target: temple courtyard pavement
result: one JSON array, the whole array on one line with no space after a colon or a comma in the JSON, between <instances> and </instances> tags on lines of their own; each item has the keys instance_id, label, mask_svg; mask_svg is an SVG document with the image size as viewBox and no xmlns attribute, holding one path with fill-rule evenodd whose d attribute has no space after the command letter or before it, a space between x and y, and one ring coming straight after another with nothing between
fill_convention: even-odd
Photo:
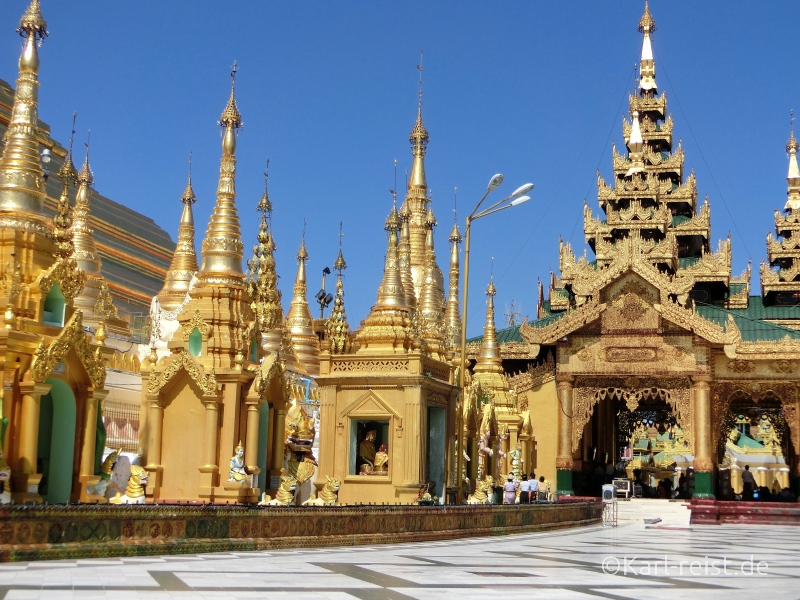
<instances>
[{"instance_id":1,"label":"temple courtyard pavement","mask_svg":"<svg viewBox=\"0 0 800 600\"><path fill-rule=\"evenodd\" d=\"M742 591L764 598L797 598L800 594L800 527L739 525L658 528L630 522L614 528L594 526L537 533L419 543L295 550L279 550L151 557L49 561L0 564L0 599L38 598L167 598L374 599L513 598L517 597L646 599L665 598L743 598Z\"/></svg>"}]
</instances>

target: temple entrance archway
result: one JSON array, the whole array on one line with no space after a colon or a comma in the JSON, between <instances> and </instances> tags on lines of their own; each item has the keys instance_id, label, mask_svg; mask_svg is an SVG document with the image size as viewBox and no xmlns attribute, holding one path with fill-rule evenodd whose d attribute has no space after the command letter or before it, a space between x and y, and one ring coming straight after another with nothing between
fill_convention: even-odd
<instances>
[{"instance_id":1,"label":"temple entrance archway","mask_svg":"<svg viewBox=\"0 0 800 600\"><path fill-rule=\"evenodd\" d=\"M599 496L603 484L615 477L627 477L642 482L644 495L659 496L659 481L667 479L666 493L677 484L679 476L691 466L694 459L691 449L691 427L688 380L669 380L670 387L661 387L656 380L641 380L635 377L629 377L623 380L593 379L579 379L575 388L571 429L574 478L574 494Z\"/></svg>"},{"instance_id":2,"label":"temple entrance archway","mask_svg":"<svg viewBox=\"0 0 800 600\"><path fill-rule=\"evenodd\" d=\"M791 467L797 464L797 451L793 444L790 423L794 411L772 389L755 396L746 390L738 390L730 396L728 411L722 416L716 450L719 467L718 480L718 494L721 499L733 499L744 492L742 475L746 467L753 473L757 488L766 488L774 495L791 486Z\"/></svg>"},{"instance_id":3,"label":"temple entrance archway","mask_svg":"<svg viewBox=\"0 0 800 600\"><path fill-rule=\"evenodd\" d=\"M44 500L49 503L69 503L73 485L74 459L77 407L74 393L68 384L60 379L50 378L45 381L52 386L49 392L40 399L40 407L38 449L37 453L39 465L36 470L43 475L39 490Z\"/></svg>"}]
</instances>

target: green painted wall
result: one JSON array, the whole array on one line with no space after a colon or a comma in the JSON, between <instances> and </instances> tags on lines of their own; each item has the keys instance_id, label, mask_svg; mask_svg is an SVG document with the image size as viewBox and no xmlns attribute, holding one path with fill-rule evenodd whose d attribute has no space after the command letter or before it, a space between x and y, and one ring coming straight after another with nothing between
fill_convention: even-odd
<instances>
[{"instance_id":1,"label":"green painted wall","mask_svg":"<svg viewBox=\"0 0 800 600\"><path fill-rule=\"evenodd\" d=\"M73 477L74 447L76 427L76 401L70 386L60 379L48 379L46 383L51 384L51 391L41 399L39 430L39 458L44 476L42 493L44 500L50 503L69 503L72 489Z\"/></svg>"}]
</instances>

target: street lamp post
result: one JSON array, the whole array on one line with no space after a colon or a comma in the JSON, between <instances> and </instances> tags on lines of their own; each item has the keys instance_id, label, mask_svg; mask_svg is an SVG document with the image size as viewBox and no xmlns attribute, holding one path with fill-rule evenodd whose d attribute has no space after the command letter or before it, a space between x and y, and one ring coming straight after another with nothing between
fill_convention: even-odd
<instances>
[{"instance_id":1,"label":"street lamp post","mask_svg":"<svg viewBox=\"0 0 800 600\"><path fill-rule=\"evenodd\" d=\"M534 184L528 183L519 187L510 195L489 207L478 212L486 197L502 183L504 178L502 174L496 174L490 180L485 193L471 213L466 217L465 232L464 279L463 285L460 354L459 385L461 389L462 411L463 416L463 404L466 400L464 396L466 365L466 344L470 247L471 224L475 220L524 203L531 199L526 194L534 188ZM462 476L464 445L464 422L458 425L457 438L456 479L458 483L459 498L462 494L463 482Z\"/></svg>"}]
</instances>

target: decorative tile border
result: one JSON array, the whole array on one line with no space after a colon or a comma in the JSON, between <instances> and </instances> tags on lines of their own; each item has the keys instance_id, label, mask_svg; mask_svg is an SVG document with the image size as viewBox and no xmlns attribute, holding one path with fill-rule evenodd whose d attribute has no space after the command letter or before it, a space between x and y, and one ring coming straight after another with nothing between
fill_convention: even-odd
<instances>
[{"instance_id":1,"label":"decorative tile border","mask_svg":"<svg viewBox=\"0 0 800 600\"><path fill-rule=\"evenodd\" d=\"M518 506L455 506L433 507L399 506L283 507L210 505L200 506L175 505L110 506L106 505L58 506L13 506L0 508L0 562L8 561L233 551L296 547L346 546L404 541L422 541L525 532L598 523L601 518L601 505L597 502L574 502L562 504Z\"/></svg>"}]
</instances>

